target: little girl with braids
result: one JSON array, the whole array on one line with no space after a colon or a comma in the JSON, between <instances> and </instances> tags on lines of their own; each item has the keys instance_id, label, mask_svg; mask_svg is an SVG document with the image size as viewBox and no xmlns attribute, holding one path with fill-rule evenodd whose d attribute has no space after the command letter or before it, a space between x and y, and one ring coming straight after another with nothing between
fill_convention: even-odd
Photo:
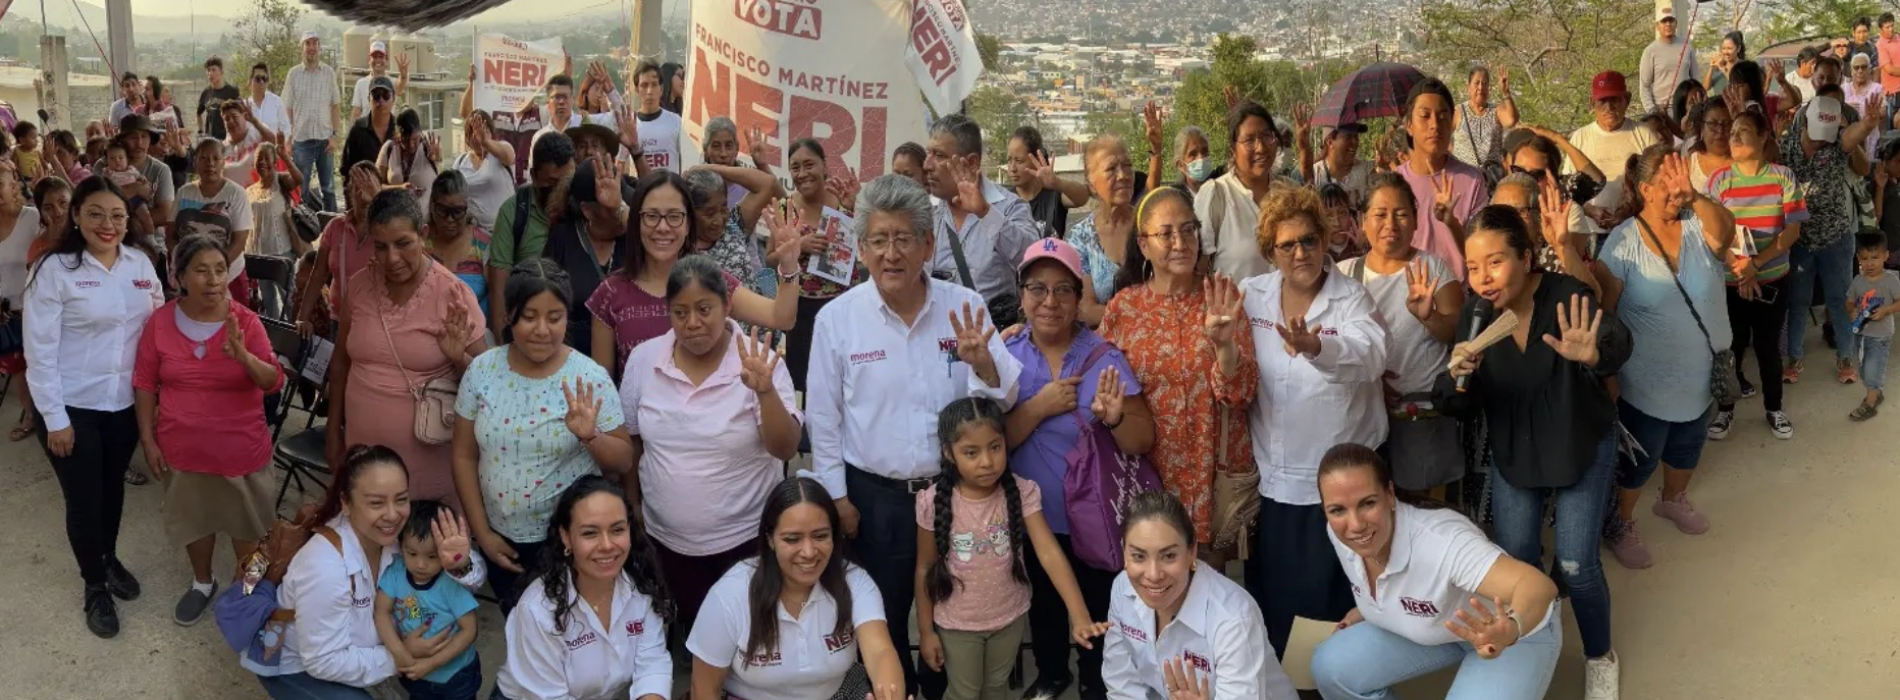
<instances>
[{"instance_id":1,"label":"little girl with braids","mask_svg":"<svg viewBox=\"0 0 1900 700\"><path fill-rule=\"evenodd\" d=\"M991 399L972 398L955 400L941 411L938 423L943 468L935 483L917 495L918 557L916 572L917 607L922 660L947 676L946 700L1001 700L1024 634L1031 593L1023 558L1025 546L1032 547L1069 611L1074 642L1091 649L1089 638L1102 636L1107 624L1091 622L1073 573L1043 515L1038 485L1008 470L1003 407Z\"/></svg>"}]
</instances>

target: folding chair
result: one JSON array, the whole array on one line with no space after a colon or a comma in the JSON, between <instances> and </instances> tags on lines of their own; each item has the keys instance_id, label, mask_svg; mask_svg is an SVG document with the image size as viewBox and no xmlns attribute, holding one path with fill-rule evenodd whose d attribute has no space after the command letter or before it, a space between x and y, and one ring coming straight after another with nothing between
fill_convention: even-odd
<instances>
[{"instance_id":1,"label":"folding chair","mask_svg":"<svg viewBox=\"0 0 1900 700\"><path fill-rule=\"evenodd\" d=\"M301 337L293 325L275 319L263 318L262 322L286 375L283 390L266 401L267 421L272 426L275 443L273 463L284 471L274 508L279 511L290 484L295 481L301 494L307 490L306 481L327 488L326 479L333 472L327 463L325 444L325 426L317 423L315 408L327 377L327 363L315 382L303 375L317 341ZM313 388L301 407L306 413L305 425L285 438L283 433L292 409L305 387Z\"/></svg>"},{"instance_id":2,"label":"folding chair","mask_svg":"<svg viewBox=\"0 0 1900 700\"><path fill-rule=\"evenodd\" d=\"M294 262L287 258L251 254L245 256L246 271L253 284L250 305L263 318L289 321L291 312L289 300L294 278Z\"/></svg>"}]
</instances>

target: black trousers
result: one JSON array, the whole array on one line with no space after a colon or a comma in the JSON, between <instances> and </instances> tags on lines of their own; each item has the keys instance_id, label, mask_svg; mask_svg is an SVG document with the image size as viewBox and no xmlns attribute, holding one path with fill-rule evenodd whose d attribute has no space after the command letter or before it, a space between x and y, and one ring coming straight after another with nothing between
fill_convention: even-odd
<instances>
[{"instance_id":1,"label":"black trousers","mask_svg":"<svg viewBox=\"0 0 1900 700\"><path fill-rule=\"evenodd\" d=\"M67 537L83 580L88 585L104 585L107 559L115 556L125 497L125 474L139 441L135 410L129 407L118 411L101 411L67 408L74 436L73 448L68 456L62 457L47 453L64 497ZM42 447L47 444L46 422L40 419L35 425Z\"/></svg>"},{"instance_id":2,"label":"black trousers","mask_svg":"<svg viewBox=\"0 0 1900 700\"><path fill-rule=\"evenodd\" d=\"M516 563L525 571L518 573L508 571L490 561L488 566L490 587L496 596L498 606L504 618L510 613L517 603L522 592L532 581L540 567L544 551L550 545L560 547L559 542L547 542L521 543L503 537L516 553Z\"/></svg>"},{"instance_id":3,"label":"black trousers","mask_svg":"<svg viewBox=\"0 0 1900 700\"><path fill-rule=\"evenodd\" d=\"M947 682L943 675L915 662L910 649L918 539L914 495L855 468L847 467L846 480L850 501L860 513L858 535L851 544L861 567L869 574L880 590L888 628L902 665L908 694L916 694L921 684L925 697L941 697Z\"/></svg>"},{"instance_id":4,"label":"black trousers","mask_svg":"<svg viewBox=\"0 0 1900 700\"><path fill-rule=\"evenodd\" d=\"M1772 297L1772 301L1744 300L1733 286L1727 288L1726 295L1733 341L1732 346L1740 373L1742 358L1751 347L1755 350L1759 372L1758 382L1766 411L1782 410L1783 388L1780 378L1784 368L1781 353L1782 332L1789 312L1789 281L1785 277L1763 285L1763 297ZM1732 404L1719 407L1724 411L1734 410Z\"/></svg>"},{"instance_id":5,"label":"black trousers","mask_svg":"<svg viewBox=\"0 0 1900 700\"><path fill-rule=\"evenodd\" d=\"M1025 562L1032 593L1029 614L1030 644L1037 668L1036 679L1070 678L1070 624L1065 604L1034 552L1025 552ZM1117 573L1096 569L1079 561L1074 552L1070 535L1057 534L1056 538L1073 571L1092 621L1106 621L1112 585ZM1084 698L1105 693L1102 678L1102 640L1092 640L1095 649L1076 648L1077 672Z\"/></svg>"},{"instance_id":6,"label":"black trousers","mask_svg":"<svg viewBox=\"0 0 1900 700\"><path fill-rule=\"evenodd\" d=\"M1255 539L1256 547L1248 561L1246 572L1247 586L1261 609L1269 639L1277 656L1283 656L1295 616L1320 621L1339 621L1355 606L1350 583L1326 534L1328 526L1321 505L1288 505L1263 497Z\"/></svg>"},{"instance_id":7,"label":"black trousers","mask_svg":"<svg viewBox=\"0 0 1900 700\"><path fill-rule=\"evenodd\" d=\"M797 324L786 334L784 360L796 390L802 392L806 390L806 380L809 369L811 348L817 315L833 298L818 299L801 296L797 302ZM782 283L781 293L797 293L797 287L790 283Z\"/></svg>"}]
</instances>

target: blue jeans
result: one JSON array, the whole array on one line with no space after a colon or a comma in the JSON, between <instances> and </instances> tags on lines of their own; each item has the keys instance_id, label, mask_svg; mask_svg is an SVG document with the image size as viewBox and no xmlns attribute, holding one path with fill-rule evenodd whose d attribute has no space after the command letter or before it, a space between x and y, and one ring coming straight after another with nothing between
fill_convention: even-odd
<instances>
[{"instance_id":1,"label":"blue jeans","mask_svg":"<svg viewBox=\"0 0 1900 700\"><path fill-rule=\"evenodd\" d=\"M1650 416L1626 402L1618 401L1620 421L1636 440L1642 451L1631 468L1617 475L1619 487L1630 491L1642 488L1655 471L1659 463L1666 461L1671 468L1690 471L1696 468L1707 440L1707 428L1716 408L1712 405L1699 418L1685 422L1672 422Z\"/></svg>"},{"instance_id":2,"label":"blue jeans","mask_svg":"<svg viewBox=\"0 0 1900 700\"><path fill-rule=\"evenodd\" d=\"M1856 335L1860 359L1860 379L1869 391L1881 391L1884 386L1884 377L1891 341L1890 337L1885 338Z\"/></svg>"},{"instance_id":3,"label":"blue jeans","mask_svg":"<svg viewBox=\"0 0 1900 700\"><path fill-rule=\"evenodd\" d=\"M1460 667L1445 700L1495 700L1545 697L1562 646L1561 615L1554 609L1544 628L1518 641L1495 659L1480 659L1472 645L1463 641L1428 646L1420 645L1365 621L1338 632L1317 647L1310 667L1320 695L1327 700L1378 700L1394 697L1391 686L1456 664Z\"/></svg>"},{"instance_id":4,"label":"blue jeans","mask_svg":"<svg viewBox=\"0 0 1900 700\"><path fill-rule=\"evenodd\" d=\"M1807 312L1812 305L1815 276L1819 275L1824 304L1835 334L1837 358L1847 359L1851 352L1853 337L1849 318L1844 307L1847 288L1854 273L1854 244L1852 236L1845 236L1834 244L1818 250L1809 250L1798 246L1790 252L1791 271L1788 276L1790 297L1787 332L1788 354L1792 361L1800 361L1804 356L1803 342L1809 317Z\"/></svg>"},{"instance_id":5,"label":"blue jeans","mask_svg":"<svg viewBox=\"0 0 1900 700\"><path fill-rule=\"evenodd\" d=\"M338 212L335 193L335 164L328 140L306 140L296 142L293 146L292 163L304 174L307 202L314 204L321 201L325 211Z\"/></svg>"},{"instance_id":6,"label":"blue jeans","mask_svg":"<svg viewBox=\"0 0 1900 700\"><path fill-rule=\"evenodd\" d=\"M280 676L257 676L268 696L274 700L373 700L366 690L312 677L305 672Z\"/></svg>"},{"instance_id":7,"label":"blue jeans","mask_svg":"<svg viewBox=\"0 0 1900 700\"><path fill-rule=\"evenodd\" d=\"M1491 503L1493 508L1494 540L1512 557L1542 569L1542 536L1546 498L1555 498L1554 553L1557 565L1554 577L1571 598L1586 656L1595 659L1611 652L1611 596L1600 562L1601 534L1617 460L1617 433L1613 430L1597 445L1595 457L1576 484L1561 488L1519 488L1511 485L1503 473L1493 468Z\"/></svg>"},{"instance_id":8,"label":"blue jeans","mask_svg":"<svg viewBox=\"0 0 1900 700\"><path fill-rule=\"evenodd\" d=\"M401 680L401 684L408 693L410 700L476 700L483 683L483 679L479 655L445 682L437 683L424 680L412 681L405 678Z\"/></svg>"}]
</instances>

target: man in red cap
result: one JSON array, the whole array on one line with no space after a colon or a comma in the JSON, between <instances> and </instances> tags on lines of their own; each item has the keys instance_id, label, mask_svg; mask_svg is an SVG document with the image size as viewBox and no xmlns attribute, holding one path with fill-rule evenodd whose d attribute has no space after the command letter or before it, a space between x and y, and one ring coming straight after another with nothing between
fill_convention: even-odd
<instances>
[{"instance_id":1,"label":"man in red cap","mask_svg":"<svg viewBox=\"0 0 1900 700\"><path fill-rule=\"evenodd\" d=\"M1631 100L1624 75L1615 71L1606 71L1595 76L1592 83L1592 107L1594 121L1570 133L1569 141L1586 155L1602 172L1607 181L1600 193L1581 207L1572 208L1571 231L1600 236L1628 216L1622 181L1628 158L1659 142L1658 136L1648 128L1626 117ZM1572 167L1566 164L1566 172L1572 171Z\"/></svg>"}]
</instances>

